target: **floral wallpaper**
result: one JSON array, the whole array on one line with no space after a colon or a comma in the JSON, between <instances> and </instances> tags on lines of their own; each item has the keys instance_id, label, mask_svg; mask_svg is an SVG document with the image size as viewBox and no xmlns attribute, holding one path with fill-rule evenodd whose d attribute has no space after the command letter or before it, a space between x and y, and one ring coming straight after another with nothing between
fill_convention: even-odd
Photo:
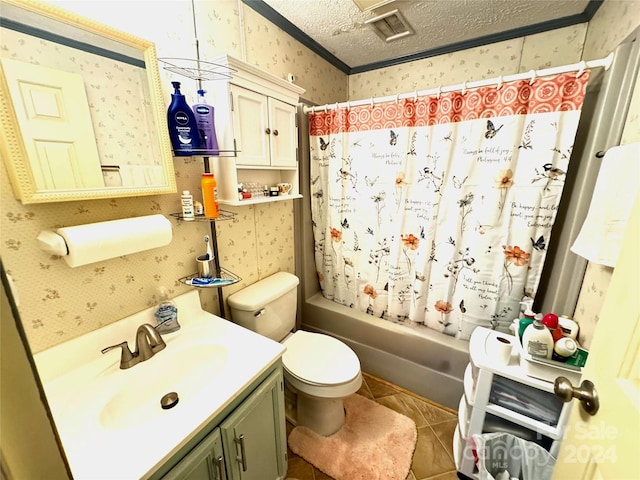
<instances>
[{"instance_id":1,"label":"floral wallpaper","mask_svg":"<svg viewBox=\"0 0 640 480\"><path fill-rule=\"evenodd\" d=\"M437 56L400 65L349 76L349 99L354 100L402 93L460 83L464 81L485 79L543 68L577 62L581 60L582 47L587 29L586 23L547 32L514 39Z\"/></svg>"},{"instance_id":2,"label":"floral wallpaper","mask_svg":"<svg viewBox=\"0 0 640 480\"><path fill-rule=\"evenodd\" d=\"M13 197L3 161L0 170L0 254L5 268L15 280L20 302L19 310L32 350L38 352L153 305L157 299L156 286L165 285L173 297L190 289L176 280L194 271L193 257L203 249L203 237L209 230L207 223L183 224L169 215L180 210L179 194L107 200L80 201L24 206ZM639 1L606 1L589 24L570 27L347 77L238 0L195 1L197 33L202 60L227 53L269 70L281 78L292 72L296 83L306 89L304 96L309 101L320 104L421 89L537 68L551 63L557 65L580 60L583 49L585 58L598 58L613 49L638 23ZM293 204L294 200L227 209L236 214L233 220L216 222L221 263L242 278L242 282L222 290L223 296L279 270L294 272ZM47 255L35 247L35 236L44 229L144 215L162 213L173 221L174 240L169 246L72 269L62 259ZM195 57L195 32L190 0L171 0L153 3L153 21L140 21L150 18L149 1L129 0L126 16L110 2L76 2L69 0L56 0L51 3L154 42L159 57ZM174 162L178 192L187 189L198 193L202 162L198 159L176 158ZM217 312L216 290L203 288L200 293L204 309ZM168 106L174 75L162 70L163 88ZM186 79L184 91L189 101L195 101L195 85ZM117 95L115 87L107 83L104 90L111 95ZM599 276L594 283L597 289L607 290ZM631 131L639 132L637 113ZM586 316L594 310L585 307Z\"/></svg>"},{"instance_id":3,"label":"floral wallpaper","mask_svg":"<svg viewBox=\"0 0 640 480\"><path fill-rule=\"evenodd\" d=\"M98 328L153 305L158 301L158 286L167 287L172 298L191 289L178 280L196 271L195 257L204 251L204 235L211 233L207 222L185 223L170 215L180 211L180 194L31 205L23 205L14 198L4 162L0 167L1 234L0 253L5 268L15 281L20 313L31 348L35 353ZM272 66L279 77L293 71L299 84L308 89L307 97L320 104L335 97L346 98L347 77L236 0L196 2L198 35L202 60L227 53L242 59L246 52L254 51L258 60L266 54L265 46L275 38L280 39L277 51L282 57L277 64L261 65L264 69ZM239 207L222 207L235 215L232 220L216 222L221 265L241 277L243 281L222 290L224 296L279 271L294 272L293 217L293 199L277 202ZM161 213L171 220L173 227L173 241L168 246L75 268L68 267L62 258L49 255L37 248L35 239L41 230L151 214ZM128 14L124 15L107 2L55 2L58 6L154 42L159 57L195 57L194 30L190 0L175 0L154 3L154 22L139 22L148 15L149 2L133 1L127 4ZM198 198L203 167L201 158L174 158L177 190L190 189ZM195 101L195 81L181 78L161 69L166 106L170 103L171 80L183 81L183 91L191 103ZM208 311L218 313L217 289L200 289L201 304ZM107 76L99 78L102 95L114 97L123 94ZM0 53L3 57L13 50L3 32ZM129 159L127 151L117 150L114 155ZM241 13L248 17L245 29L241 20ZM113 121L122 122L123 117L115 115ZM28 49L22 49L20 55L28 55Z\"/></svg>"}]
</instances>

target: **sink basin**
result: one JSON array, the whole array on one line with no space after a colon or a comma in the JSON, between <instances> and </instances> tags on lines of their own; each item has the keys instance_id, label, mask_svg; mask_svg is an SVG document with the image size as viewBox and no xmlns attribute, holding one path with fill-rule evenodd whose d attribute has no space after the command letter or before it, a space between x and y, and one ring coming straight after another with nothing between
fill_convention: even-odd
<instances>
[{"instance_id":1,"label":"sink basin","mask_svg":"<svg viewBox=\"0 0 640 480\"><path fill-rule=\"evenodd\" d=\"M172 413L161 408L161 398L169 392L177 392L179 401L172 409L188 408L188 403L195 393L201 391L204 385L214 380L222 371L227 361L228 354L225 346L213 344L200 344L172 352L165 350L158 353L152 358L125 371L121 371L114 374L129 374L127 380L118 384L117 388L108 399L99 415L99 423L106 429L126 429L150 422L155 417Z\"/></svg>"},{"instance_id":2,"label":"sink basin","mask_svg":"<svg viewBox=\"0 0 640 480\"><path fill-rule=\"evenodd\" d=\"M71 375L58 385L58 391L64 390L65 402L60 411L62 428L71 433L85 430L89 425L106 432L115 432L149 427L159 421L169 420L180 411L184 412L193 406L194 402L206 401L207 394L223 383L230 370L229 351L226 345L191 339L187 343L168 343L165 349L157 353L151 358L128 369L119 369L119 360L114 358L110 367L90 376ZM161 398L169 392L177 392L179 400L171 409L162 409ZM95 372L95 367L86 364L84 370Z\"/></svg>"},{"instance_id":3,"label":"sink basin","mask_svg":"<svg viewBox=\"0 0 640 480\"><path fill-rule=\"evenodd\" d=\"M151 358L128 369L119 369L120 353L116 350L103 355L99 352L106 345L113 345L126 339L133 349L137 329L141 324L154 322L154 307L135 314L39 353L35 358L59 436L69 465L74 478L122 478L124 465L127 478L149 479L166 462L187 446L197 433L219 421L232 400L282 357L285 347L280 344L203 310L200 303L199 292L194 289L174 299L181 316L181 329L163 337L167 346ZM171 409L162 409L161 398L171 392L176 392L180 400Z\"/></svg>"}]
</instances>

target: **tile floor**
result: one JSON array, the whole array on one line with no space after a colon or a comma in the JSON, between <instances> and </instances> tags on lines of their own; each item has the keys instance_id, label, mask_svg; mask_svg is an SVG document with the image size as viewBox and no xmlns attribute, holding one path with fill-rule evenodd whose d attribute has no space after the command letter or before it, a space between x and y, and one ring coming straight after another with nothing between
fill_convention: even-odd
<instances>
[{"instance_id":1,"label":"tile floor","mask_svg":"<svg viewBox=\"0 0 640 480\"><path fill-rule=\"evenodd\" d=\"M453 459L452 445L453 437L457 422L457 416L456 412L394 385L367 374L363 374L363 385L357 393L409 417L416 423L418 434L416 447L413 457L411 469L406 480L458 480ZM299 456L288 450L289 457L287 479L306 480L332 480L332 478L314 467ZM287 434L292 430L293 426L287 422Z\"/></svg>"}]
</instances>

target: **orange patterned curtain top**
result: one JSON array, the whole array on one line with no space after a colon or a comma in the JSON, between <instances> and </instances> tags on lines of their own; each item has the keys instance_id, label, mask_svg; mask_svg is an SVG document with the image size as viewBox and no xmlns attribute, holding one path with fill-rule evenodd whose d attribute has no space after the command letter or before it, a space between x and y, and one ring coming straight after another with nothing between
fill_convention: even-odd
<instances>
[{"instance_id":1,"label":"orange patterned curtain top","mask_svg":"<svg viewBox=\"0 0 640 480\"><path fill-rule=\"evenodd\" d=\"M563 74L550 77L537 79L532 86L528 80L505 83L500 87L490 86L441 94L439 98L435 96L412 99L407 99L376 105L366 105L309 113L310 132L312 136L349 132L417 126L427 126L485 118L492 118L512 115L579 110L583 102L590 73L586 71L578 77L574 74Z\"/></svg>"}]
</instances>

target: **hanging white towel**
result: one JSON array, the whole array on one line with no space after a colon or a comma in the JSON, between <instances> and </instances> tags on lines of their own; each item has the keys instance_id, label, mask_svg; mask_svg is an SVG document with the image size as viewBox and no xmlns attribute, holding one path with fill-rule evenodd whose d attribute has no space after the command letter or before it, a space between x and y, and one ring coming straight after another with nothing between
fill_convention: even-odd
<instances>
[{"instance_id":1,"label":"hanging white towel","mask_svg":"<svg viewBox=\"0 0 640 480\"><path fill-rule=\"evenodd\" d=\"M594 263L614 267L618 258L622 241L632 206L640 189L640 142L614 147L608 150L603 159L587 216L580 232L570 250Z\"/></svg>"}]
</instances>

